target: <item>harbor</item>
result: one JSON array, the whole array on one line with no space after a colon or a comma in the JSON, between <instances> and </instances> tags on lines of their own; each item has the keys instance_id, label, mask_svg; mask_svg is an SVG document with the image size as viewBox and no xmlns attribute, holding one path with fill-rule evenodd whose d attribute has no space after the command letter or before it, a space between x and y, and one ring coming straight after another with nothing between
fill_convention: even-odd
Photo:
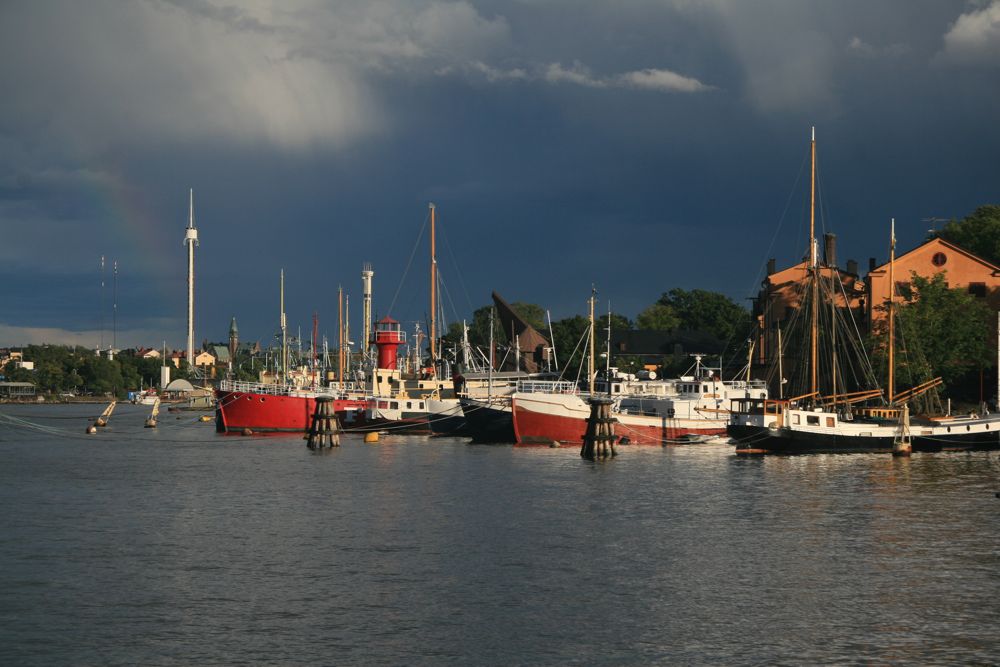
<instances>
[{"instance_id":1,"label":"harbor","mask_svg":"<svg viewBox=\"0 0 1000 667\"><path fill-rule=\"evenodd\" d=\"M1000 648L989 611L995 606L997 454L942 454L901 459L880 455L738 458L726 444L672 448L624 447L611 465L594 464L562 449L472 446L451 437L383 436L377 446L365 445L360 434L343 436L339 447L311 453L300 436L223 437L206 445L213 425L169 418L157 430L142 429L146 410L130 405L113 417L108 437L93 440L66 425L86 419L88 406L2 406L0 413L74 435L69 439L42 432L0 442L0 492L4 505L1 587L6 616L1 658L8 664L124 664L233 663L309 664L336 661L357 664L560 664L573 663L800 664L865 660L880 663L989 663Z\"/></svg>"},{"instance_id":2,"label":"harbor","mask_svg":"<svg viewBox=\"0 0 1000 667\"><path fill-rule=\"evenodd\" d=\"M0 16L0 384L0 666L304 666L999 665L1000 446L1000 0L770 1L493 2L489 0L41 2L6 0Z\"/></svg>"}]
</instances>

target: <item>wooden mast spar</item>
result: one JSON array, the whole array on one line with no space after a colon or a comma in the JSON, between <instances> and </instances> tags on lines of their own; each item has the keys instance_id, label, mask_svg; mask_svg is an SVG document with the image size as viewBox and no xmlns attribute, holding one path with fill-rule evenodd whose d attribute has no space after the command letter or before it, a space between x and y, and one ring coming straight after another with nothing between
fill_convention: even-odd
<instances>
[{"instance_id":1,"label":"wooden mast spar","mask_svg":"<svg viewBox=\"0 0 1000 667\"><path fill-rule=\"evenodd\" d=\"M890 250L889 275L888 327L888 400L891 404L895 399L894 382L894 296L895 289L894 272L895 237L894 228L894 217L891 221Z\"/></svg>"},{"instance_id":2,"label":"wooden mast spar","mask_svg":"<svg viewBox=\"0 0 1000 667\"><path fill-rule=\"evenodd\" d=\"M595 337L594 333L595 319L595 307L596 289L592 288L592 294L589 300L589 351L588 374L588 390L592 395L594 392L594 385L596 376L595 361Z\"/></svg>"},{"instance_id":3,"label":"wooden mast spar","mask_svg":"<svg viewBox=\"0 0 1000 667\"><path fill-rule=\"evenodd\" d=\"M430 215L430 253L431 257L430 268L430 320L429 345L431 364L431 377L436 379L436 285L437 281L436 270L435 235L435 225L436 209L435 204L429 203Z\"/></svg>"},{"instance_id":4,"label":"wooden mast spar","mask_svg":"<svg viewBox=\"0 0 1000 667\"><path fill-rule=\"evenodd\" d=\"M810 268L812 275L811 332L811 346L810 365L811 377L810 392L815 396L818 392L818 310L819 282L816 241L815 236L815 189L816 155L815 128L813 126L811 134L811 172L810 195Z\"/></svg>"}]
</instances>

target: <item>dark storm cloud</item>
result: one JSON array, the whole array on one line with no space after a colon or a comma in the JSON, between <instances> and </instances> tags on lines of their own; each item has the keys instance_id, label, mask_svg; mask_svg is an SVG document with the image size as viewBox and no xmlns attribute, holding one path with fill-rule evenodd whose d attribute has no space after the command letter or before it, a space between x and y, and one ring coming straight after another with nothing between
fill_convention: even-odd
<instances>
[{"instance_id":1,"label":"dark storm cloud","mask_svg":"<svg viewBox=\"0 0 1000 667\"><path fill-rule=\"evenodd\" d=\"M6 3L0 11L0 77L8 102L0 107L0 217L10 238L0 249L7 289L20 295L3 319L10 337L27 328L94 333L99 288L94 269L100 254L117 257L127 269L128 344L178 343L183 334L184 256L180 242L187 213L187 187L194 187L202 244L198 253L198 337L223 338L233 314L246 338L268 338L277 322L277 270L286 267L290 321L307 329L314 309L331 332L338 284L346 287L360 314L360 263L375 263L376 310L396 317L416 322L426 315L426 244L414 248L430 201L437 202L442 224L438 252L449 290L449 316L466 317L496 289L510 300L535 301L553 309L555 318L580 312L593 282L619 311L633 315L671 286L715 288L742 299L769 254L791 262L803 251L798 193L772 247L772 238L805 156L809 125L819 126L823 226L840 234L843 258L884 254L886 219L896 216L901 245L917 243L933 217L961 216L980 204L998 200L997 134L1000 3L924 2L675 1L583 4L576 2L457 2L239 3L176 0L138 3Z\"/></svg>"}]
</instances>

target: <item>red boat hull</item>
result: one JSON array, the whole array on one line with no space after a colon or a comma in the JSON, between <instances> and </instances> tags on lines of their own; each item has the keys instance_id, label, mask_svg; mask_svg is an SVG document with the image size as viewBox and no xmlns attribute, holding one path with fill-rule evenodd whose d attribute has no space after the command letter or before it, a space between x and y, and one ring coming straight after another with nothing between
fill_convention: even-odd
<instances>
[{"instance_id":1,"label":"red boat hull","mask_svg":"<svg viewBox=\"0 0 1000 667\"><path fill-rule=\"evenodd\" d=\"M515 398L512 403L513 423L517 445L550 445L553 441L562 444L581 445L587 428L588 409L578 408L573 414L565 410L551 409L537 410L526 407L525 402ZM614 415L619 420L615 427L615 433L620 438L627 438L627 443L641 445L661 445L678 443L683 437L693 435L722 436L726 434L725 422L718 420L694 420L666 419L636 415Z\"/></svg>"},{"instance_id":2,"label":"red boat hull","mask_svg":"<svg viewBox=\"0 0 1000 667\"><path fill-rule=\"evenodd\" d=\"M256 432L305 432L309 429L316 406L314 397L273 395L244 392L216 390L217 404L217 432L241 432L247 429ZM363 399L334 399L333 408L339 422L351 424L353 413L363 413L368 403Z\"/></svg>"}]
</instances>

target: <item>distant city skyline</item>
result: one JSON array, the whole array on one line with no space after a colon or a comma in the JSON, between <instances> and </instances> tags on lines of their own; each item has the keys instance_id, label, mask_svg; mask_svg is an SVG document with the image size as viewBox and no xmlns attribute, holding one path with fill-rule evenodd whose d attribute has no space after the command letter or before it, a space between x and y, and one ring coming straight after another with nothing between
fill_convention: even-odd
<instances>
[{"instance_id":1,"label":"distant city skyline","mask_svg":"<svg viewBox=\"0 0 1000 667\"><path fill-rule=\"evenodd\" d=\"M299 3L172 0L126 3L97 0L87 3L14 1L0 7L0 224L0 279L4 283L0 346L47 342L95 346L110 339L113 316L118 346L185 347L187 190L194 188L197 226L195 340L225 341L234 315L243 340L267 343L278 329L278 275L284 268L289 331L308 338L314 310L322 332L335 342L338 285L354 300L351 329L361 332L361 266L370 261L374 271L373 313L411 324L427 317L428 295L426 218L429 201L438 205L437 244L448 320L467 319L497 291L509 302L528 301L550 309L554 319L584 313L592 284L614 311L632 317L672 287L716 290L742 302L757 290L769 257L788 267L805 253L809 130L817 130L820 195L817 231L837 233L839 263L887 257L888 219L895 217L899 249L913 248L933 228L1000 199L1000 1L926 0L827 3L816 0L673 0L614 3L403 0ZM118 266L117 311L111 313L111 261ZM101 293L100 257L106 261L106 295Z\"/></svg>"}]
</instances>

